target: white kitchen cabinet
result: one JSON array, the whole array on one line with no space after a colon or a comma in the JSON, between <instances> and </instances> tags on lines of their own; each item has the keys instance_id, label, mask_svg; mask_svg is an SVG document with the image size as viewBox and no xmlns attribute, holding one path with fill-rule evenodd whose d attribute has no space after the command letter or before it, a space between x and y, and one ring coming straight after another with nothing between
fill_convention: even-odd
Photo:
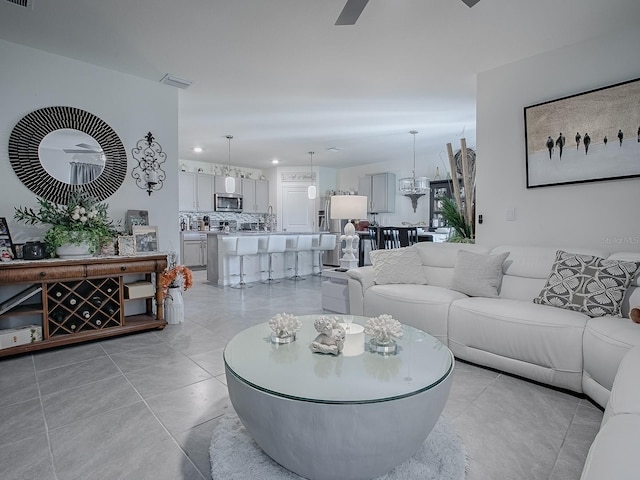
<instances>
[{"instance_id":1,"label":"white kitchen cabinet","mask_svg":"<svg viewBox=\"0 0 640 480\"><path fill-rule=\"evenodd\" d=\"M183 236L182 240L181 259L181 263L189 267L207 266L207 239L206 234L188 234L187 239Z\"/></svg>"},{"instance_id":2,"label":"white kitchen cabinet","mask_svg":"<svg viewBox=\"0 0 640 480\"><path fill-rule=\"evenodd\" d=\"M197 186L196 192L197 204L197 211L210 212L214 211L214 203L213 199L214 189L214 175L204 174L197 174L196 180Z\"/></svg>"},{"instance_id":3,"label":"white kitchen cabinet","mask_svg":"<svg viewBox=\"0 0 640 480\"><path fill-rule=\"evenodd\" d=\"M368 200L368 213L390 213L395 211L396 181L395 175L391 173L379 173L381 174L366 175L359 179L359 195L367 196Z\"/></svg>"},{"instance_id":4,"label":"white kitchen cabinet","mask_svg":"<svg viewBox=\"0 0 640 480\"><path fill-rule=\"evenodd\" d=\"M214 193L229 193L242 194L242 183L241 178L235 178L235 188L234 192L226 192L225 185L225 180L226 176L222 175L216 175L214 181Z\"/></svg>"},{"instance_id":5,"label":"white kitchen cabinet","mask_svg":"<svg viewBox=\"0 0 640 480\"><path fill-rule=\"evenodd\" d=\"M213 202L214 184L214 176L209 174L189 172L179 172L179 211L197 211L210 212L214 210Z\"/></svg>"},{"instance_id":6,"label":"white kitchen cabinet","mask_svg":"<svg viewBox=\"0 0 640 480\"><path fill-rule=\"evenodd\" d=\"M179 178L179 211L197 211L197 201L196 192L197 188L196 177L197 173L187 172L179 172L178 176Z\"/></svg>"},{"instance_id":7,"label":"white kitchen cabinet","mask_svg":"<svg viewBox=\"0 0 640 480\"><path fill-rule=\"evenodd\" d=\"M245 178L241 179L243 200L243 213L266 213L268 209L269 198L268 195L268 181L264 180L257 180Z\"/></svg>"}]
</instances>

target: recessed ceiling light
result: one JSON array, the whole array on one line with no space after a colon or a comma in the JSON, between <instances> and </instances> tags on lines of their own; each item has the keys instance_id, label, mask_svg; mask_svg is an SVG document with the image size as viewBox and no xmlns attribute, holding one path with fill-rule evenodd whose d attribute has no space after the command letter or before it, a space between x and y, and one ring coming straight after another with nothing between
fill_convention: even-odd
<instances>
[{"instance_id":1,"label":"recessed ceiling light","mask_svg":"<svg viewBox=\"0 0 640 480\"><path fill-rule=\"evenodd\" d=\"M273 159L272 162L272 164L278 164L279 162L279 160L277 159Z\"/></svg>"},{"instance_id":2,"label":"recessed ceiling light","mask_svg":"<svg viewBox=\"0 0 640 480\"><path fill-rule=\"evenodd\" d=\"M200 147L195 147L194 146L193 151L197 153L200 153L204 150Z\"/></svg>"}]
</instances>

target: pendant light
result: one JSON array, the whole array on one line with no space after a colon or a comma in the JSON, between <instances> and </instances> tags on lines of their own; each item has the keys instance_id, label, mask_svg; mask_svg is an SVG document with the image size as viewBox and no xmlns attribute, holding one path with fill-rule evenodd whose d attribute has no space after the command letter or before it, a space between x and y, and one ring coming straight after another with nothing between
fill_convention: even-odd
<instances>
[{"instance_id":1,"label":"pendant light","mask_svg":"<svg viewBox=\"0 0 640 480\"><path fill-rule=\"evenodd\" d=\"M312 163L313 157L314 152L311 151L307 153L309 153L311 158L311 163L310 161L311 169L311 185L309 185L308 190L308 198L312 200L316 198L316 187L313 182L314 178L313 173L313 167Z\"/></svg>"},{"instance_id":2,"label":"pendant light","mask_svg":"<svg viewBox=\"0 0 640 480\"><path fill-rule=\"evenodd\" d=\"M227 175L225 179L225 189L226 193L235 193L235 178L231 176L231 139L233 139L233 135L227 135L226 137L228 140L228 170Z\"/></svg>"},{"instance_id":3,"label":"pendant light","mask_svg":"<svg viewBox=\"0 0 640 480\"><path fill-rule=\"evenodd\" d=\"M409 133L413 135L413 170L412 177L407 177L399 179L399 190L401 194L410 198L414 212L416 212L418 199L426 194L429 189L429 178L425 177L416 177L415 170L416 161L415 154L415 135L419 132L412 129Z\"/></svg>"}]
</instances>

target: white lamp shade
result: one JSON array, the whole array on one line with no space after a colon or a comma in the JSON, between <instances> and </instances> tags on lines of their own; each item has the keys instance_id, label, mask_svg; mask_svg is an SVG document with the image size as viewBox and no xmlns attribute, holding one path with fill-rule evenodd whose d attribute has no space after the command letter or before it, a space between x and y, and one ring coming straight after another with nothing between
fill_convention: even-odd
<instances>
[{"instance_id":1,"label":"white lamp shade","mask_svg":"<svg viewBox=\"0 0 640 480\"><path fill-rule=\"evenodd\" d=\"M231 177L232 176L227 176L225 179L225 189L226 193L234 193L235 191L235 178Z\"/></svg>"},{"instance_id":2,"label":"white lamp shade","mask_svg":"<svg viewBox=\"0 0 640 480\"><path fill-rule=\"evenodd\" d=\"M308 198L311 199L315 199L316 197L316 186L314 185L310 185L308 188Z\"/></svg>"},{"instance_id":3,"label":"white lamp shade","mask_svg":"<svg viewBox=\"0 0 640 480\"><path fill-rule=\"evenodd\" d=\"M331 197L330 212L330 219L363 219L367 217L367 196L349 195L338 195Z\"/></svg>"}]
</instances>

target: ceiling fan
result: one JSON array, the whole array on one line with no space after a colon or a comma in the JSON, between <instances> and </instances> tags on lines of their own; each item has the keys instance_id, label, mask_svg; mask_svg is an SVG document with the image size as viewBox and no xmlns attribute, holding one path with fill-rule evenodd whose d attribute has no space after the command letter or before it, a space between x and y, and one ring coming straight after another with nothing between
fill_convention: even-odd
<instances>
[{"instance_id":1,"label":"ceiling fan","mask_svg":"<svg viewBox=\"0 0 640 480\"><path fill-rule=\"evenodd\" d=\"M336 25L354 25L367 4L369 0L347 0L347 1L342 11L335 24ZM462 0L468 7L472 7L481 0Z\"/></svg>"},{"instance_id":2,"label":"ceiling fan","mask_svg":"<svg viewBox=\"0 0 640 480\"><path fill-rule=\"evenodd\" d=\"M99 154L103 152L102 148L97 147L84 143L80 143L75 146L82 149L62 149L66 153L78 153L95 154Z\"/></svg>"}]
</instances>

